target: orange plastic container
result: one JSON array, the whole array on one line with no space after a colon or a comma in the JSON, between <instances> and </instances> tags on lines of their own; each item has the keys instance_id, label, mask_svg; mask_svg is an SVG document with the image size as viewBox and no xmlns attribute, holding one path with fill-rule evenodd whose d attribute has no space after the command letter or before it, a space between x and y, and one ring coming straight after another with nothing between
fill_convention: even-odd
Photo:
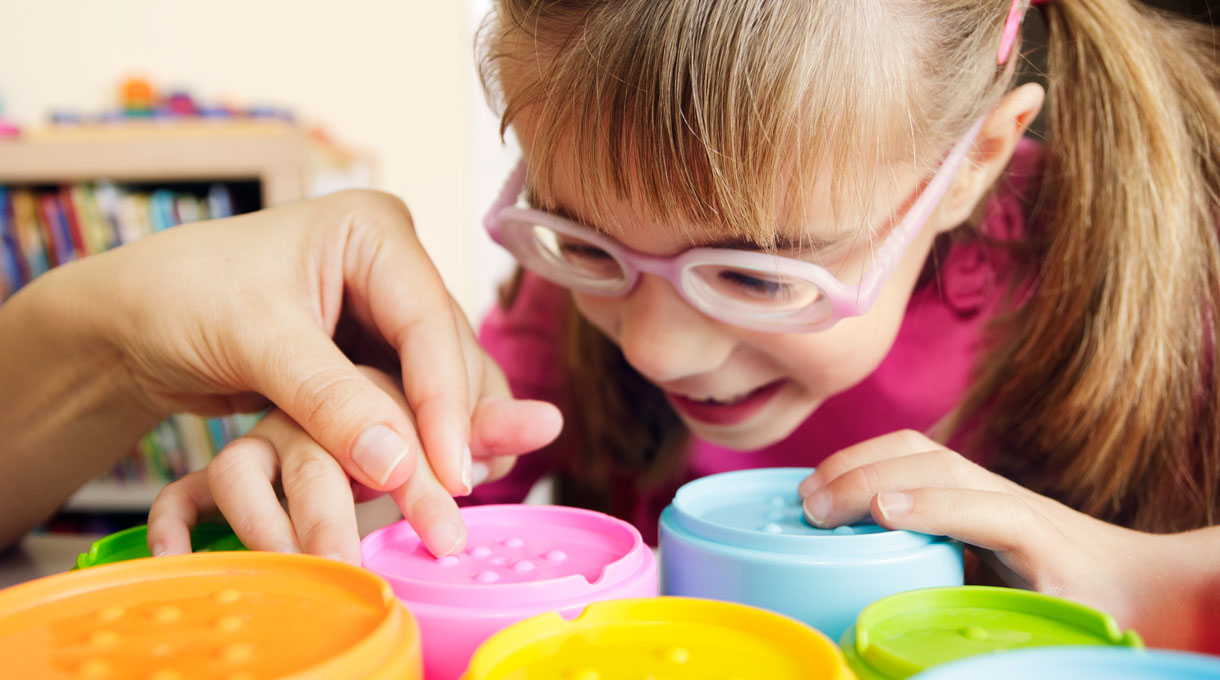
<instances>
[{"instance_id":1,"label":"orange plastic container","mask_svg":"<svg viewBox=\"0 0 1220 680\"><path fill-rule=\"evenodd\" d=\"M332 560L302 555L227 552L207 553L123 562L44 578L0 591L0 658L4 658L4 677L97 680L136 678L151 680L258 680L276 678L303 680L341 679L418 680L422 678L421 650L416 621L382 580L370 572Z\"/></svg>"}]
</instances>

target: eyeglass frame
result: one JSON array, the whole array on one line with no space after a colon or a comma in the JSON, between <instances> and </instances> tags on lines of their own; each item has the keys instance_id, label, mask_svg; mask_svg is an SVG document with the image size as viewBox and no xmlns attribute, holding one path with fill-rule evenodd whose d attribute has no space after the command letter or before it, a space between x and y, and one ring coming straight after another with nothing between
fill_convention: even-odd
<instances>
[{"instance_id":1,"label":"eyeglass frame","mask_svg":"<svg viewBox=\"0 0 1220 680\"><path fill-rule=\"evenodd\" d=\"M671 256L655 256L634 251L593 228L548 212L516 205L525 187L527 164L523 158L506 180L500 193L484 217L484 227L493 240L511 254L525 267L542 277L564 287L600 297L619 297L629 294L637 285L641 273L649 273L668 280L681 297L694 308L718 321L750 330L779 333L804 333L825 330L841 320L866 314L875 302L884 284L896 269L909 246L944 197L984 122L985 116L979 118L951 149L937 171L922 189L900 221L877 249L868 270L855 286L844 284L824 268L814 263L764 252L724 248L696 247ZM684 273L695 266L709 264L758 271L773 271L802 280L815 286L829 303L830 313L812 317L825 306L816 302L784 316L790 323L769 322L765 314L749 320L703 303L688 290L683 280ZM557 279L530 267L528 252L537 252L534 247L515 249L505 223L510 221L527 227L540 226L601 248L618 263L623 272L624 280L612 288L583 285ZM809 318L802 323L801 314Z\"/></svg>"}]
</instances>

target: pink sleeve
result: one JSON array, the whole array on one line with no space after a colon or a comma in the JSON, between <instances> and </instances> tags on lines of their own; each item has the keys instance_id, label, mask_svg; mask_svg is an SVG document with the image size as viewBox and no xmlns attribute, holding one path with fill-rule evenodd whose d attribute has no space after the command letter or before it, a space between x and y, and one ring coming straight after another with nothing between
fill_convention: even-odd
<instances>
[{"instance_id":1,"label":"pink sleeve","mask_svg":"<svg viewBox=\"0 0 1220 680\"><path fill-rule=\"evenodd\" d=\"M562 335L565 317L569 313L568 292L531 274L525 273L517 296L509 308L498 306L485 317L479 332L479 342L503 370L515 397L547 401L562 406L564 389ZM471 496L458 499L460 506L496 503L515 503L523 500L535 483L551 470L557 451L553 446L520 457L510 474L503 479L478 487Z\"/></svg>"}]
</instances>

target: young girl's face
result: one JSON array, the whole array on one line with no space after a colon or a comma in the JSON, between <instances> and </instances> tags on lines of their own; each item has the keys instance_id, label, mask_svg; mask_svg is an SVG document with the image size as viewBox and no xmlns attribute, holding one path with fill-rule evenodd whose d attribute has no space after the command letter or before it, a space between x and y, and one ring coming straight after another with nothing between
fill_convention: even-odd
<instances>
[{"instance_id":1,"label":"young girl's face","mask_svg":"<svg viewBox=\"0 0 1220 680\"><path fill-rule=\"evenodd\" d=\"M688 305L667 280L644 273L635 288L622 297L600 297L574 292L575 303L582 314L620 347L628 363L662 390L684 422L698 437L732 448L750 451L784 439L824 401L863 380L877 367L892 345L909 298L940 225L939 214L934 214L914 240L870 311L863 316L843 319L825 332L778 334L747 330L713 320ZM818 263L846 284L855 285L871 263L872 249L902 216L901 211L923 177L909 164L890 167L879 174L871 202L854 214L813 211L799 223L781 223L780 240L806 246L780 249L777 254ZM611 200L605 213L612 224L594 223L570 161L556 159L531 159L531 166L541 163L555 167L550 188L560 214L609 235L627 248L649 255L672 256L694 247L733 247L751 249L751 244L727 242L722 235L696 225L657 224L631 200ZM830 179L813 188L812 205L832 206ZM516 127L528 159L532 134L526 125Z\"/></svg>"}]
</instances>

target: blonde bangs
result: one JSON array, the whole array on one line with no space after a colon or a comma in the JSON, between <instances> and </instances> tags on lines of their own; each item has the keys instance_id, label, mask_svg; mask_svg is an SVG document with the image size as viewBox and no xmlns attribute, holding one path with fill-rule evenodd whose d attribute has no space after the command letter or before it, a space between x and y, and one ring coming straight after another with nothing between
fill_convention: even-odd
<instances>
[{"instance_id":1,"label":"blonde bangs","mask_svg":"<svg viewBox=\"0 0 1220 680\"><path fill-rule=\"evenodd\" d=\"M893 162L894 149L904 150L903 160L935 161L916 152L916 141L929 135L914 115L895 120L893 112L913 111L910 59L894 27L902 24L878 2L660 2L656 0L626 0L612 4L584 2L585 12L575 12L569 3L503 3L484 28L482 71L489 93L501 100L503 129L527 119L531 132L531 193L541 209L556 208L556 168L571 174L590 214L583 216L609 231L616 227L608 217L611 200L625 200L653 222L689 235L694 227L769 246L787 221L798 226L813 209L823 214L860 216L871 198L878 171ZM830 205L816 204L811 190L821 179L830 190ZM943 150L928 143L932 156Z\"/></svg>"}]
</instances>

